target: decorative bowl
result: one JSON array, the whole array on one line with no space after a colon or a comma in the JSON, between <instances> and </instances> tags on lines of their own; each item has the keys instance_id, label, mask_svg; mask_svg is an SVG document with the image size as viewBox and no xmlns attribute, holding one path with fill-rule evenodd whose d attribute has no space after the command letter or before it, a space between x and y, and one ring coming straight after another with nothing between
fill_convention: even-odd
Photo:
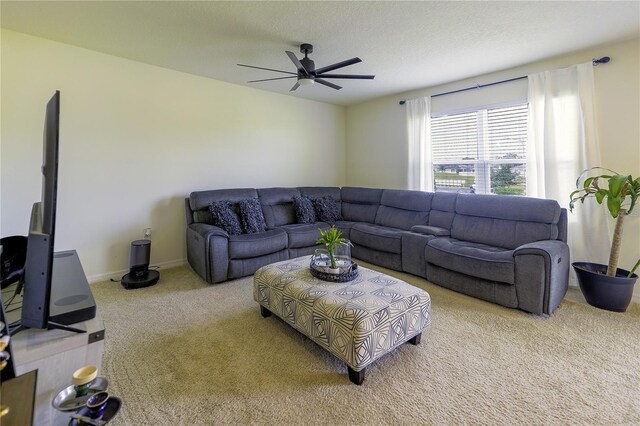
<instances>
[{"instance_id":1,"label":"decorative bowl","mask_svg":"<svg viewBox=\"0 0 640 426\"><path fill-rule=\"evenodd\" d=\"M93 394L87 400L86 406L88 410L88 414L90 418L96 419L102 416L107 405L107 402L109 398L109 394L105 391L104 391Z\"/></svg>"}]
</instances>

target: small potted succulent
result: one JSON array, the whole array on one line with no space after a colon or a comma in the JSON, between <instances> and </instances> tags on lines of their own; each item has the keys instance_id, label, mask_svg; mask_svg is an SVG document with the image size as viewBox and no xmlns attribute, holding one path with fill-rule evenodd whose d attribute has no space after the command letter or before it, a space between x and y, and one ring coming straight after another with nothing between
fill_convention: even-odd
<instances>
[{"instance_id":1,"label":"small potted succulent","mask_svg":"<svg viewBox=\"0 0 640 426\"><path fill-rule=\"evenodd\" d=\"M572 212L577 201L584 203L585 199L593 197L600 205L605 203L610 214L616 221L608 265L604 265L588 262L572 262L582 292L589 304L600 308L618 312L624 312L630 303L633 293L634 285L638 277L634 272L640 265L640 258L630 271L618 268L618 265L624 220L633 210L640 194L640 177L634 179L631 175L621 175L609 169L594 167L583 172L579 177L576 183L576 190L570 194L570 208ZM594 170L603 170L609 172L601 175L588 176Z\"/></svg>"},{"instance_id":2,"label":"small potted succulent","mask_svg":"<svg viewBox=\"0 0 640 426\"><path fill-rule=\"evenodd\" d=\"M339 245L349 243L346 239L342 237L342 233L336 226L331 226L331 228L325 231L326 230L319 229L320 235L320 239L319 237L315 244L323 244L326 248L330 258L330 266L327 272L336 274L341 272L336 263L336 249Z\"/></svg>"}]
</instances>

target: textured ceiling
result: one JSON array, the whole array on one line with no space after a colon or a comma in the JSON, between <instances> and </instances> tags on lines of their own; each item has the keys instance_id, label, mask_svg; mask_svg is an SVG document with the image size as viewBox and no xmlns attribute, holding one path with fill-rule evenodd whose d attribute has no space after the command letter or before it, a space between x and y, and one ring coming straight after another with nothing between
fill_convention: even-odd
<instances>
[{"instance_id":1,"label":"textured ceiling","mask_svg":"<svg viewBox=\"0 0 640 426\"><path fill-rule=\"evenodd\" d=\"M0 4L1 26L5 28L142 62L224 81L309 99L343 105L347 105L386 95L435 85L516 66L593 46L640 37L640 2L604 1L540 2L536 1L494 2L271 2L114 1L60 2L55 1L33 2L2 0ZM283 51L291 50L300 57L299 44L304 42L314 44L313 61L320 67L357 56L364 62L340 70L341 73L376 74L375 80L331 80L344 88L338 91L319 85L301 87L295 92L289 93L293 80L247 84L246 81L285 75L260 70L237 67L237 63L294 71L293 65Z\"/></svg>"}]
</instances>

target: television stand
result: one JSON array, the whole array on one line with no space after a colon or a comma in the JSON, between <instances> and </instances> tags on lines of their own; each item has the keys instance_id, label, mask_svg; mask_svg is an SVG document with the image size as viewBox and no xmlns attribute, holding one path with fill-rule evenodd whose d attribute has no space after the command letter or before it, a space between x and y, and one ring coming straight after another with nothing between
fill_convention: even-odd
<instances>
[{"instance_id":1,"label":"television stand","mask_svg":"<svg viewBox=\"0 0 640 426\"><path fill-rule=\"evenodd\" d=\"M73 250L54 252L52 278L47 329L57 329L84 334L84 331L69 325L87 321L96 316L96 305L77 252ZM10 324L17 324L10 330L13 335L30 327L20 324L20 310L7 314Z\"/></svg>"},{"instance_id":2,"label":"television stand","mask_svg":"<svg viewBox=\"0 0 640 426\"><path fill-rule=\"evenodd\" d=\"M86 333L86 330L82 330L72 327L51 322L49 322L46 329L50 330L57 329L71 332L80 333Z\"/></svg>"},{"instance_id":3,"label":"television stand","mask_svg":"<svg viewBox=\"0 0 640 426\"><path fill-rule=\"evenodd\" d=\"M52 330L56 329L61 330L78 333L86 333L86 331L72 327L51 322L48 322L47 326L47 330ZM21 331L30 328L28 327L19 325L9 331L13 335L14 335Z\"/></svg>"}]
</instances>

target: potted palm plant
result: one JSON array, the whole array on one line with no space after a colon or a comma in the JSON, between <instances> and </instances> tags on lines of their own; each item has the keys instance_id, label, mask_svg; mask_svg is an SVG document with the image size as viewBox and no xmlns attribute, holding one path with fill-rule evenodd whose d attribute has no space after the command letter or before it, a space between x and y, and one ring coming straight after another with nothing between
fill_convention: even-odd
<instances>
[{"instance_id":1,"label":"potted palm plant","mask_svg":"<svg viewBox=\"0 0 640 426\"><path fill-rule=\"evenodd\" d=\"M618 265L623 228L625 218L632 212L640 194L640 177L635 179L630 175L621 175L614 171L599 167L594 167L583 172L579 177L576 183L576 190L570 194L570 208L572 212L577 201L583 202L588 198L594 198L600 204L606 204L608 212L616 221L610 253L608 265L604 265L588 262L572 262L582 292L589 304L600 308L623 313L627 308L631 300L635 283L638 277L634 272L640 264L640 258L630 271L618 268ZM594 170L610 172L604 174L589 176Z\"/></svg>"},{"instance_id":2,"label":"potted palm plant","mask_svg":"<svg viewBox=\"0 0 640 426\"><path fill-rule=\"evenodd\" d=\"M340 244L347 243L347 240L342 237L342 233L336 226L331 226L331 228L325 231L319 228L320 238L316 242L316 244L321 244L325 245L329 255L330 259L330 266L329 273L339 273L339 269L336 264L336 260L335 253L336 247Z\"/></svg>"}]
</instances>

